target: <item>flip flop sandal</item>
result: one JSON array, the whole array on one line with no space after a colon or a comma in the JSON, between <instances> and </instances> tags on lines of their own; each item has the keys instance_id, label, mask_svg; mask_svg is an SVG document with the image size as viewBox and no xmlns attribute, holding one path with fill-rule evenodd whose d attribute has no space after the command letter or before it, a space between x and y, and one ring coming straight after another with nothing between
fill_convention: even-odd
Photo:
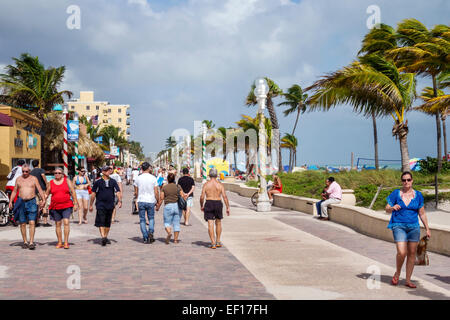
<instances>
[{"instance_id":1,"label":"flip flop sandal","mask_svg":"<svg viewBox=\"0 0 450 320\"><path fill-rule=\"evenodd\" d=\"M399 277L397 277L394 275L391 281L391 284L394 285L398 285L399 279Z\"/></svg>"},{"instance_id":2,"label":"flip flop sandal","mask_svg":"<svg viewBox=\"0 0 450 320\"><path fill-rule=\"evenodd\" d=\"M216 249L216 245L215 244L211 244L210 243L209 248L214 249Z\"/></svg>"},{"instance_id":3,"label":"flip flop sandal","mask_svg":"<svg viewBox=\"0 0 450 320\"><path fill-rule=\"evenodd\" d=\"M217 242L216 245L217 248L221 247L224 245L220 242Z\"/></svg>"},{"instance_id":4,"label":"flip flop sandal","mask_svg":"<svg viewBox=\"0 0 450 320\"><path fill-rule=\"evenodd\" d=\"M404 285L410 288L417 288L417 286L415 284L411 283L407 283Z\"/></svg>"},{"instance_id":5,"label":"flip flop sandal","mask_svg":"<svg viewBox=\"0 0 450 320\"><path fill-rule=\"evenodd\" d=\"M64 249L69 249L69 244L67 243L64 244Z\"/></svg>"},{"instance_id":6,"label":"flip flop sandal","mask_svg":"<svg viewBox=\"0 0 450 320\"><path fill-rule=\"evenodd\" d=\"M62 248L64 247L62 243L58 243L56 246L57 249Z\"/></svg>"}]
</instances>

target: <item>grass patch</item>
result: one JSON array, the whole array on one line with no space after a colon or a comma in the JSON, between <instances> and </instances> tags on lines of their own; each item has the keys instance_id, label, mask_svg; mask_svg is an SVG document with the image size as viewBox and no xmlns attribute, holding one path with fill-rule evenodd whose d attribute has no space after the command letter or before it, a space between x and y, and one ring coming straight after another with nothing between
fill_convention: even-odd
<instances>
[{"instance_id":1,"label":"grass patch","mask_svg":"<svg viewBox=\"0 0 450 320\"><path fill-rule=\"evenodd\" d=\"M359 172L355 171L335 173L328 173L317 171L308 171L292 173L281 173L279 176L283 184L283 193L291 195L320 199L320 194L325 186L325 181L328 177L333 176L343 189L354 189L357 205L365 208L369 206L376 192L379 185L383 185L383 189L380 193L373 207L374 210L380 210L384 208L386 204L386 198L392 191L401 187L400 172L396 170L368 170ZM434 186L430 186L434 183L434 175L415 172L413 173L414 183L414 188L421 191L425 189L434 189ZM450 189L450 174L447 173L438 175L439 189ZM450 192L448 193L439 193L440 200L450 200ZM434 195L424 195L425 202L434 201ZM245 184L251 187L257 187L257 181L250 181ZM272 180L272 176L267 176L267 180Z\"/></svg>"}]
</instances>

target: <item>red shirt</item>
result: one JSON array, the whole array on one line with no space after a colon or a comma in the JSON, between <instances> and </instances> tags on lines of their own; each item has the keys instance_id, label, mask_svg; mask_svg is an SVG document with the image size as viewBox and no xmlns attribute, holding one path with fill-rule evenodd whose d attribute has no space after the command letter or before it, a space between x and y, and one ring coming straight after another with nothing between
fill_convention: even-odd
<instances>
[{"instance_id":1,"label":"red shirt","mask_svg":"<svg viewBox=\"0 0 450 320\"><path fill-rule=\"evenodd\" d=\"M67 179L65 176L62 184L58 185L54 184L54 180L51 180L50 185L51 202L49 209L58 210L69 208L73 207L73 203L70 196L70 190L67 183Z\"/></svg>"}]
</instances>

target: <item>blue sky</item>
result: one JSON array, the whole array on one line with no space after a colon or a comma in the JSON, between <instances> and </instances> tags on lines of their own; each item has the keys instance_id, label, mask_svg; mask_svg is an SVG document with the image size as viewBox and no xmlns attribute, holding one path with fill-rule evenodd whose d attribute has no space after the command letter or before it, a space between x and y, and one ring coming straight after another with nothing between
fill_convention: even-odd
<instances>
[{"instance_id":1,"label":"blue sky","mask_svg":"<svg viewBox=\"0 0 450 320\"><path fill-rule=\"evenodd\" d=\"M131 138L143 143L145 153L160 151L166 138L177 128L185 128L193 132L193 120L213 119L217 126L232 127L242 114L256 115L256 108L244 107L244 101L252 82L259 76L269 76L285 89L294 84L308 87L323 74L334 71L350 63L358 52L362 38L368 31L366 23L369 16L366 12L368 5L379 5L381 12L381 21L394 26L404 18L417 18L430 28L436 24L448 24L450 2L445 0L416 1L316 0L289 1L285 0L174 0L163 1L123 0L29 1L21 0L2 0L0 4L0 67L11 63L11 57L16 57L25 52L39 56L45 65L67 66L67 76L62 88L71 90L77 98L80 90L94 90L96 99L131 105ZM372 121L353 114L349 108L343 106L326 113L320 112L308 113L301 116L296 134L299 141L298 164L346 164L350 162L350 155L353 151L356 157L373 158ZM410 157L436 156L434 118L412 111L408 116L410 129L408 138ZM380 159L400 159L399 144L391 135L392 119L386 118L378 121ZM66 26L67 6L77 4L81 10L81 30L69 30ZM282 132L291 132L296 117L284 118L281 107L276 107ZM419 90L425 85L430 85L430 79L419 79ZM283 156L287 163L287 152Z\"/></svg>"}]
</instances>

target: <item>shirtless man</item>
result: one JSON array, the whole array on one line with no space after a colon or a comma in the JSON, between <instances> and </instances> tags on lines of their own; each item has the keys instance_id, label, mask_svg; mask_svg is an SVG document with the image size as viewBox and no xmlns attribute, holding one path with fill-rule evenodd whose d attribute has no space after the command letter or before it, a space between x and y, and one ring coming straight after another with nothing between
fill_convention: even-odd
<instances>
[{"instance_id":1,"label":"shirtless man","mask_svg":"<svg viewBox=\"0 0 450 320\"><path fill-rule=\"evenodd\" d=\"M216 168L211 168L209 174L210 180L203 185L200 201L201 210L204 212L204 218L208 223L208 230L211 241L209 248L215 249L222 246L220 239L222 231L221 219L223 219L222 209L223 211L222 197L225 203L227 215L230 216L229 202L223 185L217 179L218 174ZM216 232L216 240L214 237L214 222L215 220ZM204 201L206 195L206 202Z\"/></svg>"},{"instance_id":2,"label":"shirtless man","mask_svg":"<svg viewBox=\"0 0 450 320\"><path fill-rule=\"evenodd\" d=\"M41 200L39 205L40 209L44 206L46 198L44 193L36 177L30 175L30 168L26 163L22 167L22 176L17 178L15 186L10 198L9 208L12 209L13 205L12 201L19 191L19 196L16 203L16 210L19 210L19 220L22 237L24 242L22 246L23 249L27 249L34 250L35 248L34 238L35 232L35 222L37 217L38 209L36 202L36 189L37 189ZM27 221L29 224L30 242L27 241L26 225Z\"/></svg>"}]
</instances>

